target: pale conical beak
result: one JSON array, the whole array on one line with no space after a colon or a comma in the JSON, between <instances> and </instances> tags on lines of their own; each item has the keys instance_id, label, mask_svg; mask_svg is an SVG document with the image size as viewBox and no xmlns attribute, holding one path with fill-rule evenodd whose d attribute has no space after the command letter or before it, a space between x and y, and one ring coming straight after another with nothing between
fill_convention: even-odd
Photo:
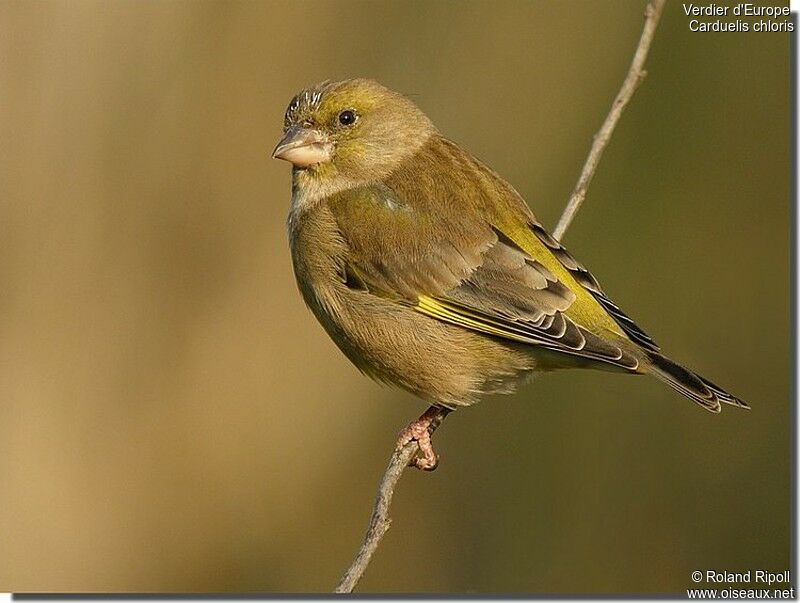
<instances>
[{"instance_id":1,"label":"pale conical beak","mask_svg":"<svg viewBox=\"0 0 800 603\"><path fill-rule=\"evenodd\" d=\"M327 137L316 129L291 126L271 154L273 158L285 160L300 168L304 168L316 164L329 161L331 157L332 145L327 141Z\"/></svg>"}]
</instances>

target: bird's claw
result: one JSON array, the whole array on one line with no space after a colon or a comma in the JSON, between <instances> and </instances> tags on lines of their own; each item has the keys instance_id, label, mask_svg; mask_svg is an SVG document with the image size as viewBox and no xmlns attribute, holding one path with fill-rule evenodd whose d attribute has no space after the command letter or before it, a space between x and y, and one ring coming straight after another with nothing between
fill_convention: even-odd
<instances>
[{"instance_id":1,"label":"bird's claw","mask_svg":"<svg viewBox=\"0 0 800 603\"><path fill-rule=\"evenodd\" d=\"M427 412L412 422L400 432L396 449L400 450L407 444L412 441L416 441L419 447L420 456L416 456L409 461L409 465L424 471L432 471L436 469L438 465L438 458L433 449L429 428L433 420L432 416Z\"/></svg>"}]
</instances>

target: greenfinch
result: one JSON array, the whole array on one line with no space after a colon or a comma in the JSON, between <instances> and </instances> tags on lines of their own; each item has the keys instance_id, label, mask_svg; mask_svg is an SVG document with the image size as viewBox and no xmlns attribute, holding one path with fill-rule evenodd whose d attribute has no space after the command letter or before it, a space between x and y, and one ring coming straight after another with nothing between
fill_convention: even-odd
<instances>
[{"instance_id":1,"label":"greenfinch","mask_svg":"<svg viewBox=\"0 0 800 603\"><path fill-rule=\"evenodd\" d=\"M699 375L663 356L655 342L606 295L595 277L541 226L517 191L490 168L441 134L411 100L368 79L325 82L300 92L292 99L284 116L284 134L272 156L292 163L292 195L288 223L292 262L302 297L338 347L362 372L379 381L400 387L447 411L472 404L485 394L509 393L532 372L574 367L606 369L631 374L651 374L707 410L719 413L722 403L747 408L745 403ZM438 462L427 433L432 413L425 413L402 433L399 446L415 438L421 445L416 467L430 470Z\"/></svg>"}]
</instances>

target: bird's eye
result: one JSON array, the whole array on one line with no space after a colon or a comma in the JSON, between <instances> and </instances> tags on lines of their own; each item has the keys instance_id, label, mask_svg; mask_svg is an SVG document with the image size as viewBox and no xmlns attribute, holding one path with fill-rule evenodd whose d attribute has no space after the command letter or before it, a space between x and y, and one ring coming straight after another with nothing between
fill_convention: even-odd
<instances>
[{"instance_id":1,"label":"bird's eye","mask_svg":"<svg viewBox=\"0 0 800 603\"><path fill-rule=\"evenodd\" d=\"M299 99L296 95L291 101L289 105L289 111L293 111L297 109L299 106Z\"/></svg>"},{"instance_id":2,"label":"bird's eye","mask_svg":"<svg viewBox=\"0 0 800 603\"><path fill-rule=\"evenodd\" d=\"M352 124L356 121L357 117L354 111L350 110L345 110L340 113L338 117L339 123L344 126L348 126Z\"/></svg>"}]
</instances>

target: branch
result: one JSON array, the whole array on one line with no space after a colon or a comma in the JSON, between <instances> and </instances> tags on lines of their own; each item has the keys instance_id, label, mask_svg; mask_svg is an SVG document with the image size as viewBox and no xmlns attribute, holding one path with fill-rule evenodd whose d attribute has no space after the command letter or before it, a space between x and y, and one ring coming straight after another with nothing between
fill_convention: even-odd
<instances>
[{"instance_id":1,"label":"branch","mask_svg":"<svg viewBox=\"0 0 800 603\"><path fill-rule=\"evenodd\" d=\"M391 520L388 514L395 487L403 472L408 467L418 450L418 445L416 441L412 441L393 453L388 466L381 480L372 513L364 540L355 558L335 589L334 593L348 593L352 592L368 565L381 540L390 527ZM449 411L432 405L425 414L434 413L428 431L431 435L438 427Z\"/></svg>"},{"instance_id":2,"label":"branch","mask_svg":"<svg viewBox=\"0 0 800 603\"><path fill-rule=\"evenodd\" d=\"M576 186L553 234L556 239L561 239L581 205L603 152L609 141L622 112L646 74L643 67L654 33L666 0L650 0L646 8L644 28L629 71L605 121L597 134ZM335 588L335 593L351 593L364 573L373 555L390 526L389 509L396 486L401 476L418 451L417 441L412 441L393 453L379 485L375 503L364 540L353 561ZM432 405L425 414L432 413L434 418L428 430L432 435L448 412Z\"/></svg>"},{"instance_id":3,"label":"branch","mask_svg":"<svg viewBox=\"0 0 800 603\"><path fill-rule=\"evenodd\" d=\"M643 68L652 40L666 0L651 0L645 10L645 22L640 39L627 75L602 126L594 138L592 146L577 183L553 233L556 240L561 240L584 200L589 186L601 157L625 108L636 90L646 76L646 72Z\"/></svg>"}]
</instances>

